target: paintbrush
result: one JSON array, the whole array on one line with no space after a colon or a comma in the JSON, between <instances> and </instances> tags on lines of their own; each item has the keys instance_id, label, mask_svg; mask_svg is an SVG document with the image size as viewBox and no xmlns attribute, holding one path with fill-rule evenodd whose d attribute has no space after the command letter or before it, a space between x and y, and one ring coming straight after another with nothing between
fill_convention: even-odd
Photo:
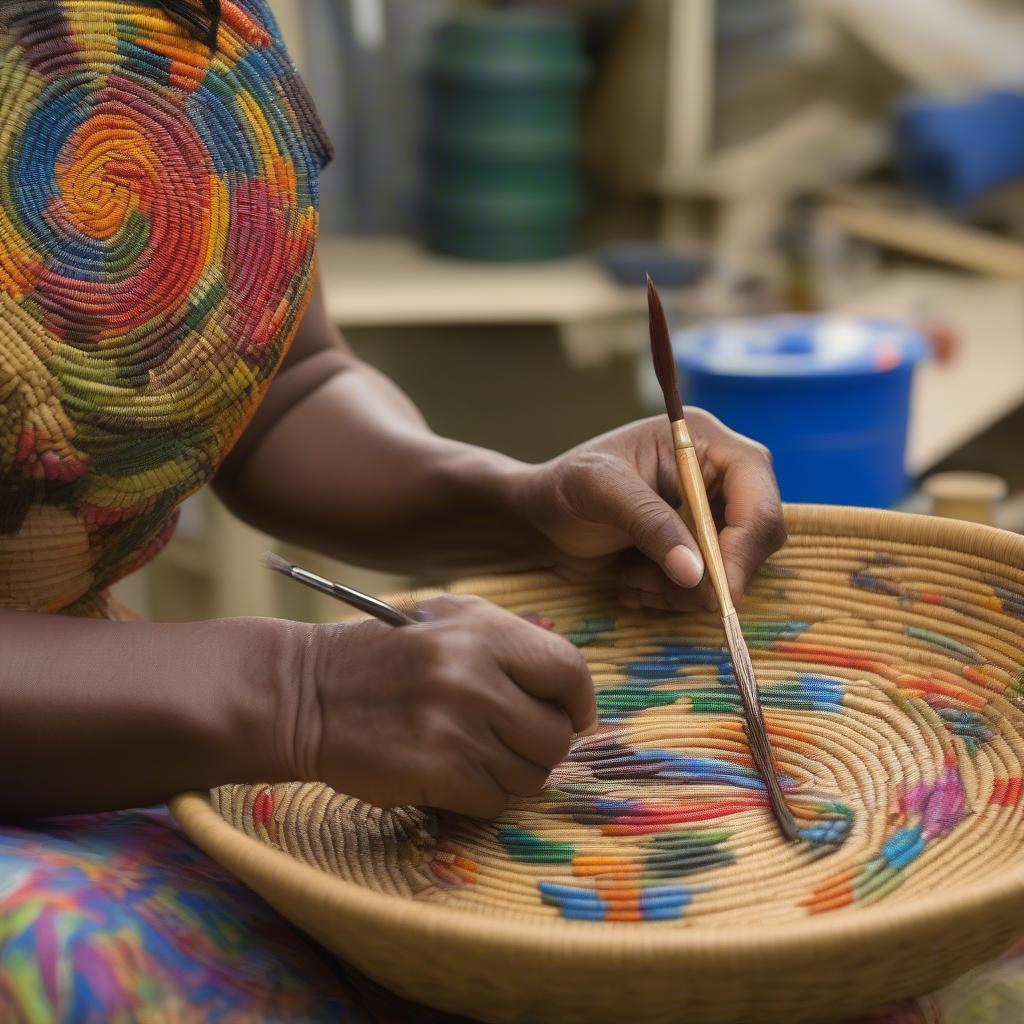
<instances>
[{"instance_id":1,"label":"paintbrush","mask_svg":"<svg viewBox=\"0 0 1024 1024\"><path fill-rule=\"evenodd\" d=\"M267 551L263 557L265 566L303 585L337 599L390 625L397 627L416 623L418 620L398 609L377 598L342 584L327 579L313 572L290 563L278 554Z\"/></svg>"},{"instance_id":2,"label":"paintbrush","mask_svg":"<svg viewBox=\"0 0 1024 1024\"><path fill-rule=\"evenodd\" d=\"M682 491L694 522L696 536L718 604L744 711L747 737L755 765L766 786L770 805L783 835L788 840L799 839L799 831L792 813L786 804L777 778L752 664L729 588L715 522L711 512L699 460L687 428L678 386L668 324L657 290L648 275L647 280L650 340L654 368L663 393L668 417L671 423L677 467Z\"/></svg>"}]
</instances>

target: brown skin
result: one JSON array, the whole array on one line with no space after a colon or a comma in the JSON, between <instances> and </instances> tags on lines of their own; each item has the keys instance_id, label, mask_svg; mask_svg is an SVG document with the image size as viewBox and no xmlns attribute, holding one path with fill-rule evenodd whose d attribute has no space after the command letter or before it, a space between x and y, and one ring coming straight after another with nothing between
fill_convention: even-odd
<instances>
[{"instance_id":1,"label":"brown skin","mask_svg":"<svg viewBox=\"0 0 1024 1024\"><path fill-rule=\"evenodd\" d=\"M414 802L484 816L500 813L511 798L536 793L568 750L571 737L596 722L593 688L584 663L572 644L483 601L448 598L428 603L429 620L394 631L377 623L316 626L270 619L226 620L177 625L94 622L0 610L1 776L0 813L12 817L154 803L182 790L232 782L316 779L383 806ZM628 425L537 467L436 436L395 385L356 359L329 322L318 288L290 353L251 426L215 481L216 491L238 515L267 532L360 564L403 571L457 571L549 565L570 576L617 572L627 605L677 609L710 601L696 544L677 512L678 488L668 423L664 416ZM721 543L734 595L738 600L756 568L786 537L768 453L697 409L686 414L722 524Z\"/></svg>"}]
</instances>

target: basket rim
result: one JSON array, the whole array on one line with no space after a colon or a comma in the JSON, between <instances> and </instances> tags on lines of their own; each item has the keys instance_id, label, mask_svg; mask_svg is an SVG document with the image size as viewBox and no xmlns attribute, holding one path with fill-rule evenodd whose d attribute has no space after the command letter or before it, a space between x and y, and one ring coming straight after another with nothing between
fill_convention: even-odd
<instances>
[{"instance_id":1,"label":"basket rim","mask_svg":"<svg viewBox=\"0 0 1024 1024\"><path fill-rule=\"evenodd\" d=\"M206 792L182 792L169 801L170 810L189 837L212 857L244 879L258 878L263 895L272 887L278 903L315 903L373 927L402 930L404 938L454 941L469 948L480 942L511 955L549 959L569 954L574 960L606 961L611 955L619 965L652 966L660 961L717 961L753 955L780 959L839 946L893 944L902 935L947 923L996 903L1018 902L1024 906L1024 865L962 886L944 887L909 903L871 906L775 924L713 926L697 924L668 928L627 923L570 921L554 918L521 918L438 905L371 890L303 862L234 828L216 812ZM884 524L886 540L940 547L951 546L978 556L1007 562L1024 572L1024 536L976 524L884 510L831 506L787 505L786 520L791 533L840 533L861 538L877 537Z\"/></svg>"}]
</instances>

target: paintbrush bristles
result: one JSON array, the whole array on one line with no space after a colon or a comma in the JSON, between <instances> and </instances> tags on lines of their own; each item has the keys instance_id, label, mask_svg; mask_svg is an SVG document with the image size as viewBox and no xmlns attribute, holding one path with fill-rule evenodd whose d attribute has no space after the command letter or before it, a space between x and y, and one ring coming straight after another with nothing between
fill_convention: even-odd
<instances>
[{"instance_id":1,"label":"paintbrush bristles","mask_svg":"<svg viewBox=\"0 0 1024 1024\"><path fill-rule=\"evenodd\" d=\"M770 806L784 837L791 842L800 838L799 828L786 802L776 774L773 754L767 733L754 671L738 617L734 612L722 619L744 711L747 738L756 769L765 783Z\"/></svg>"},{"instance_id":2,"label":"paintbrush bristles","mask_svg":"<svg viewBox=\"0 0 1024 1024\"><path fill-rule=\"evenodd\" d=\"M262 560L265 567L272 570L289 576L293 566L286 560L275 552L267 551L262 555Z\"/></svg>"},{"instance_id":3,"label":"paintbrush bristles","mask_svg":"<svg viewBox=\"0 0 1024 1024\"><path fill-rule=\"evenodd\" d=\"M667 413L670 421L675 422L684 418L680 396L670 334L666 316L657 290L648 274L647 279L647 291L649 318L649 328L652 358L655 372L663 393Z\"/></svg>"}]
</instances>

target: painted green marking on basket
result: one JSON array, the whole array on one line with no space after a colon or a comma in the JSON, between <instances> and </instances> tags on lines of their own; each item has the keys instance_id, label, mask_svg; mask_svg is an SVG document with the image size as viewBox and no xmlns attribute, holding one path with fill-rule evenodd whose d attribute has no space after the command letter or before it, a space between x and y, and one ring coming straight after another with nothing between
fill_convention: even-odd
<instances>
[{"instance_id":1,"label":"painted green marking on basket","mask_svg":"<svg viewBox=\"0 0 1024 1024\"><path fill-rule=\"evenodd\" d=\"M932 630L908 625L905 630L906 634L910 637L924 641L943 648L957 654L963 658L974 663L985 661L973 648Z\"/></svg>"},{"instance_id":2,"label":"painted green marking on basket","mask_svg":"<svg viewBox=\"0 0 1024 1024\"><path fill-rule=\"evenodd\" d=\"M660 690L647 687L625 685L605 688L597 691L596 698L599 715L603 716L637 712L672 705L683 695L684 691L677 689Z\"/></svg>"},{"instance_id":3,"label":"painted green marking on basket","mask_svg":"<svg viewBox=\"0 0 1024 1024\"><path fill-rule=\"evenodd\" d=\"M573 843L546 840L528 830L514 827L498 827L498 838L508 855L521 862L542 864L559 863L570 863L575 853L575 847Z\"/></svg>"},{"instance_id":4,"label":"painted green marking on basket","mask_svg":"<svg viewBox=\"0 0 1024 1024\"><path fill-rule=\"evenodd\" d=\"M658 835L651 841L645 853L645 870L648 878L659 878L676 877L728 864L734 863L735 855L723 845L734 833L730 830L689 830Z\"/></svg>"},{"instance_id":5,"label":"painted green marking on basket","mask_svg":"<svg viewBox=\"0 0 1024 1024\"><path fill-rule=\"evenodd\" d=\"M693 712L700 714L713 714L734 713L742 707L738 696L713 694L709 691L700 691L696 693L688 693L687 696L691 699Z\"/></svg>"},{"instance_id":6,"label":"painted green marking on basket","mask_svg":"<svg viewBox=\"0 0 1024 1024\"><path fill-rule=\"evenodd\" d=\"M796 621L781 620L783 621L750 621L741 623L742 632L749 645L769 644L781 640L795 639L809 627L809 623Z\"/></svg>"},{"instance_id":7,"label":"painted green marking on basket","mask_svg":"<svg viewBox=\"0 0 1024 1024\"><path fill-rule=\"evenodd\" d=\"M598 640L608 640L613 638L614 634L615 619L611 617L599 617L601 618L588 619L577 624L567 631L565 635L568 640L579 647Z\"/></svg>"}]
</instances>

